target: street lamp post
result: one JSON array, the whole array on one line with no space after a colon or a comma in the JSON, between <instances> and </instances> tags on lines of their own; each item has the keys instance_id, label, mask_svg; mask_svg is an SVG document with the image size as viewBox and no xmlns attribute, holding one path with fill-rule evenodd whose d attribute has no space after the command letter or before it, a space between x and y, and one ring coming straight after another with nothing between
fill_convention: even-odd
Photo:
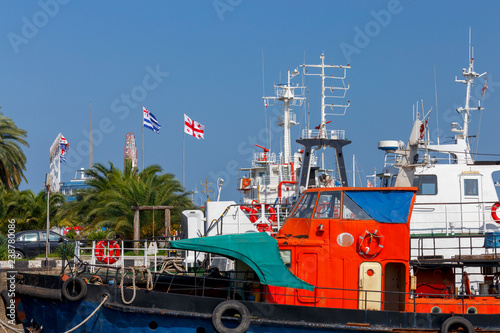
<instances>
[{"instance_id":1,"label":"street lamp post","mask_svg":"<svg viewBox=\"0 0 500 333\"><path fill-rule=\"evenodd\" d=\"M50 188L52 180L51 175L46 173L46 177L45 186L47 189L47 212L46 233L46 245L45 243L46 251L46 267L48 267L48 257L50 253L49 239L50 219L49 214L50 214L49 210L50 194Z\"/></svg>"}]
</instances>

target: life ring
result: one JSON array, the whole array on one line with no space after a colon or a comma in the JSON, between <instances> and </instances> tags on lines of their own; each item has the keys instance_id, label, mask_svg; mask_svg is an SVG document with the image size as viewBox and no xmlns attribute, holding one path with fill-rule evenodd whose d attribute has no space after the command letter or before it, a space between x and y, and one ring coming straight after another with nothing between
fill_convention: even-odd
<instances>
[{"instance_id":1,"label":"life ring","mask_svg":"<svg viewBox=\"0 0 500 333\"><path fill-rule=\"evenodd\" d=\"M250 326L250 313L246 306L239 302L234 300L229 300L218 304L215 308L212 315L212 323L217 333L243 333L247 331ZM225 326L222 322L222 317L226 311L235 311L239 313L241 320L238 326L234 328L229 328Z\"/></svg>"},{"instance_id":2,"label":"life ring","mask_svg":"<svg viewBox=\"0 0 500 333\"><path fill-rule=\"evenodd\" d=\"M240 209L243 211L245 211L250 214L249 217L250 221L253 223L255 223L258 219L257 215L257 211L255 208L251 208L246 206L240 206Z\"/></svg>"},{"instance_id":3,"label":"life ring","mask_svg":"<svg viewBox=\"0 0 500 333\"><path fill-rule=\"evenodd\" d=\"M315 215L316 218L322 218L322 215L326 213L330 207L330 203L325 201L317 204Z\"/></svg>"},{"instance_id":4,"label":"life ring","mask_svg":"<svg viewBox=\"0 0 500 333\"><path fill-rule=\"evenodd\" d=\"M269 205L265 205L264 208L268 213L269 215L268 220L270 220L272 222L276 222L277 218L275 209L271 206ZM263 207L259 204L254 206L257 212Z\"/></svg>"},{"instance_id":5,"label":"life ring","mask_svg":"<svg viewBox=\"0 0 500 333\"><path fill-rule=\"evenodd\" d=\"M87 285L83 279L77 276L73 276L65 280L62 286L62 293L65 298L70 301L77 301L85 297L87 293Z\"/></svg>"},{"instance_id":6,"label":"life ring","mask_svg":"<svg viewBox=\"0 0 500 333\"><path fill-rule=\"evenodd\" d=\"M97 259L101 262L108 264L112 264L116 262L120 256L121 252L120 247L117 241L100 240L97 244L95 248L95 254ZM106 255L106 249L108 253Z\"/></svg>"},{"instance_id":7,"label":"life ring","mask_svg":"<svg viewBox=\"0 0 500 333\"><path fill-rule=\"evenodd\" d=\"M241 188L243 189L249 186L250 186L251 182L251 178L242 178L242 184Z\"/></svg>"},{"instance_id":8,"label":"life ring","mask_svg":"<svg viewBox=\"0 0 500 333\"><path fill-rule=\"evenodd\" d=\"M254 223L259 219L258 214L258 212L261 208L261 204L257 204L251 203L255 206L252 208L245 206L240 206L241 211L245 211L250 214L249 218L252 223ZM276 212L274 208L273 207L269 205L265 205L264 209L268 212L269 216L268 219L272 222L276 222L277 220Z\"/></svg>"},{"instance_id":9,"label":"life ring","mask_svg":"<svg viewBox=\"0 0 500 333\"><path fill-rule=\"evenodd\" d=\"M463 329L464 333L474 333L475 331L473 326L468 320L463 317L457 316L452 316L445 320L442 325L441 328L440 332L443 333L447 333L451 331L455 331L459 328Z\"/></svg>"},{"instance_id":10,"label":"life ring","mask_svg":"<svg viewBox=\"0 0 500 333\"><path fill-rule=\"evenodd\" d=\"M377 234L378 230L371 231L365 230L364 234L359 236L358 241L358 253L363 257L368 259L372 259L376 257L380 253L384 247L384 235Z\"/></svg>"},{"instance_id":11,"label":"life ring","mask_svg":"<svg viewBox=\"0 0 500 333\"><path fill-rule=\"evenodd\" d=\"M500 201L493 204L493 205L491 209L491 215L493 219L496 223L500 223L500 218L497 214L497 210L500 206Z\"/></svg>"},{"instance_id":12,"label":"life ring","mask_svg":"<svg viewBox=\"0 0 500 333\"><path fill-rule=\"evenodd\" d=\"M471 288L469 276L467 272L464 272L463 275L463 279L464 291L465 295L471 298Z\"/></svg>"}]
</instances>

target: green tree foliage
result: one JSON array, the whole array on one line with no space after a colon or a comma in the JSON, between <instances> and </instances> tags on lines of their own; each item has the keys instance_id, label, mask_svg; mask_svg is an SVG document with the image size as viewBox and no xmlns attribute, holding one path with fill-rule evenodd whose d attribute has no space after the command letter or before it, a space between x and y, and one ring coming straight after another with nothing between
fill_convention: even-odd
<instances>
[{"instance_id":1,"label":"green tree foliage","mask_svg":"<svg viewBox=\"0 0 500 333\"><path fill-rule=\"evenodd\" d=\"M91 231L104 227L114 232L117 237L131 238L133 234L133 223L134 213L130 207L135 206L151 206L168 205L176 207L172 210L171 219L174 225L179 223L181 211L194 207L187 193L183 191L183 187L172 173L162 173L162 168L157 165L150 166L139 172L128 160L123 171L117 168L110 162L108 167L97 162L93 169L86 172L90 177L87 182L92 188L79 192L75 201L67 203L59 212L59 218L62 224L88 226ZM165 233L164 222L164 210L158 211L140 212L141 237L156 236Z\"/></svg>"},{"instance_id":2,"label":"green tree foliage","mask_svg":"<svg viewBox=\"0 0 500 333\"><path fill-rule=\"evenodd\" d=\"M16 232L34 229L46 229L47 214L47 192L41 191L37 194L30 190L19 191L17 190L5 191L0 197L0 205L3 207L0 210L2 225L1 229L4 233L9 219L14 219L16 223ZM65 199L63 195L59 193L51 193L49 200L49 214L51 227L58 224L58 220L56 218L56 214L60 206L64 203Z\"/></svg>"},{"instance_id":3,"label":"green tree foliage","mask_svg":"<svg viewBox=\"0 0 500 333\"><path fill-rule=\"evenodd\" d=\"M17 189L22 180L26 181L24 174L26 161L26 157L21 147L21 146L30 147L25 139L27 136L27 131L17 127L13 121L9 118L0 113L0 182L6 189Z\"/></svg>"}]
</instances>

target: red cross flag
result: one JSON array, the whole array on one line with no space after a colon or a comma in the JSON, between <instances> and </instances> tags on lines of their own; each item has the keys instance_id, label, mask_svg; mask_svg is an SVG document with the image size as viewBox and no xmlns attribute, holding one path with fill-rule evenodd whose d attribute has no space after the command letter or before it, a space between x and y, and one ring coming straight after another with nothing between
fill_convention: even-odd
<instances>
[{"instance_id":1,"label":"red cross flag","mask_svg":"<svg viewBox=\"0 0 500 333\"><path fill-rule=\"evenodd\" d=\"M197 138L198 139L204 139L204 125L192 120L185 114L184 115L184 132Z\"/></svg>"}]
</instances>

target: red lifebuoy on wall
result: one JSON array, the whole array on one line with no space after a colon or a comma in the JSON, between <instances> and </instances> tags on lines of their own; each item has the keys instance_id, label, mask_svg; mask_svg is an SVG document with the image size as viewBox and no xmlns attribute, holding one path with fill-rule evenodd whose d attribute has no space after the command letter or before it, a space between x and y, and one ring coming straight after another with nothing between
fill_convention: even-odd
<instances>
[{"instance_id":1,"label":"red lifebuoy on wall","mask_svg":"<svg viewBox=\"0 0 500 333\"><path fill-rule=\"evenodd\" d=\"M117 241L102 240L97 243L95 250L95 254L97 259L101 262L108 264L112 264L116 262L120 256L121 252L120 247Z\"/></svg>"},{"instance_id":2,"label":"red lifebuoy on wall","mask_svg":"<svg viewBox=\"0 0 500 333\"><path fill-rule=\"evenodd\" d=\"M366 230L364 234L359 236L358 241L358 253L363 257L368 259L372 259L376 257L380 253L384 247L384 235L377 234L377 230L372 231Z\"/></svg>"},{"instance_id":3,"label":"red lifebuoy on wall","mask_svg":"<svg viewBox=\"0 0 500 333\"><path fill-rule=\"evenodd\" d=\"M497 210L500 206L500 201L493 204L493 205L491 209L491 215L493 219L496 223L500 223L500 218L497 214Z\"/></svg>"}]
</instances>

